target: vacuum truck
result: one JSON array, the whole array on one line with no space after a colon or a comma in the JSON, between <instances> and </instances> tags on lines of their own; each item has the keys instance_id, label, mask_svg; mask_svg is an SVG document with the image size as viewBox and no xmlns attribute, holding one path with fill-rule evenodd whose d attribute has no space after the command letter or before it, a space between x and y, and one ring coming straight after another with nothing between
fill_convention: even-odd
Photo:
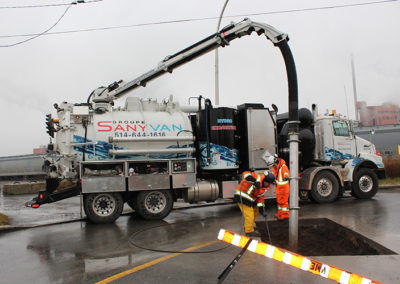
<instances>
[{"instance_id":1,"label":"vacuum truck","mask_svg":"<svg viewBox=\"0 0 400 284\"><path fill-rule=\"evenodd\" d=\"M278 114L278 108L274 105L270 108L261 103L244 103L235 107L213 106L211 100L201 96L196 98L196 104L182 106L171 97L160 102L131 96L127 98L123 107L114 107L114 101L136 88L145 86L150 81L212 50L229 45L229 41L255 32L259 35L264 35L280 48L284 57L290 85L290 73L296 72L287 43L288 37L271 26L246 20L230 25L220 31L181 51L164 59L157 67L129 82L119 81L93 91L84 103L68 103L54 104L58 117L46 116L47 133L54 139L48 146L49 156L45 159L44 167L47 171L46 188L25 205L33 208L77 195L83 195L83 207L87 217L91 222L100 223L114 222L121 214L125 202L141 216L146 219L162 219L170 213L175 200L182 199L187 202L214 201L218 198L232 198L235 189L240 181L240 173L246 170L263 171L267 168L262 156L278 155L289 161L290 114ZM384 173L382 158L374 154L374 145L354 136L349 121L337 115L318 116L315 107L312 112L304 109L299 110L300 164L300 193L318 202L332 202L346 189L350 189L356 198L370 198L375 195L378 186L377 177ZM297 101L292 100L289 93L290 104L297 109ZM66 188L59 185L64 181L69 181L70 186Z\"/></svg>"}]
</instances>

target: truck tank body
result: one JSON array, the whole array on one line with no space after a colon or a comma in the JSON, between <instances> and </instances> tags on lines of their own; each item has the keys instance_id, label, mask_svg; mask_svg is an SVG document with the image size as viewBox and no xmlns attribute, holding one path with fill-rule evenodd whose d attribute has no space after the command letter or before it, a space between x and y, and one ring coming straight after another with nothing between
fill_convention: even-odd
<instances>
[{"instance_id":1,"label":"truck tank body","mask_svg":"<svg viewBox=\"0 0 400 284\"><path fill-rule=\"evenodd\" d=\"M215 170L238 169L238 151L235 139L236 131L236 127L235 108L220 107L218 108L211 108L208 110L202 110L199 114L199 128L197 132L199 144L200 160L200 167L204 170ZM210 158L208 163L208 157Z\"/></svg>"},{"instance_id":2,"label":"truck tank body","mask_svg":"<svg viewBox=\"0 0 400 284\"><path fill-rule=\"evenodd\" d=\"M77 107L71 104L62 104L58 112L59 120L59 129L57 133L55 150L61 154L66 161L62 163L67 169L72 161L93 160L128 159L155 159L191 157L192 152L188 150L193 148L193 139L192 128L187 114L181 111L178 104L171 101L160 103L156 101L145 101L138 98L127 98L125 108L111 109L100 113L89 111L88 107ZM85 152L85 158L82 157Z\"/></svg>"}]
</instances>

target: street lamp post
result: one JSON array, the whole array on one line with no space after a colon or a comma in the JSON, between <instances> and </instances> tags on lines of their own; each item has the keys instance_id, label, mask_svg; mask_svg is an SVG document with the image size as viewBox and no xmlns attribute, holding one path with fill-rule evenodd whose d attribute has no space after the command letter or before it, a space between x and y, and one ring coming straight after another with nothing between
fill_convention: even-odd
<instances>
[{"instance_id":1,"label":"street lamp post","mask_svg":"<svg viewBox=\"0 0 400 284\"><path fill-rule=\"evenodd\" d=\"M372 140L374 133L375 135L375 131L373 127L370 132L370 141L373 145L373 138Z\"/></svg>"},{"instance_id":2,"label":"street lamp post","mask_svg":"<svg viewBox=\"0 0 400 284\"><path fill-rule=\"evenodd\" d=\"M218 49L215 49L215 105L219 105L219 66ZM227 5L229 1L230 0L226 0L222 9L220 15L217 27L217 32L219 31L223 14Z\"/></svg>"}]
</instances>

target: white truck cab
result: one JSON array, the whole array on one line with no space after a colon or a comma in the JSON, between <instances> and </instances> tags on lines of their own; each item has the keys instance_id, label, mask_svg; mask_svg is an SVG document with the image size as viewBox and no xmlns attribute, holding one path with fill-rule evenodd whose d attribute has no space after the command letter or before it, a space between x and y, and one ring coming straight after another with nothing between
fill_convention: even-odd
<instances>
[{"instance_id":1,"label":"white truck cab","mask_svg":"<svg viewBox=\"0 0 400 284\"><path fill-rule=\"evenodd\" d=\"M350 188L352 193L355 197L363 199L372 197L376 194L378 187L378 177L385 177L385 172L382 157L377 154L374 144L353 134L353 122L343 115L338 114L334 111L330 114L318 115L315 105L313 107L313 114L314 118L313 129L315 137L314 161L311 166L303 170L300 182L300 190L303 190L303 195L307 194L312 199L320 203L333 201L344 189Z\"/></svg>"}]
</instances>

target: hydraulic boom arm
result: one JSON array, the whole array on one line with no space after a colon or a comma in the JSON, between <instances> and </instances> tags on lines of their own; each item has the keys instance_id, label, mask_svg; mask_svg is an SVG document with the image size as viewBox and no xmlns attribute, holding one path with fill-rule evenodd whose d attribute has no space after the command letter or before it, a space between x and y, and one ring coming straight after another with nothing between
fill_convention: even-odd
<instances>
[{"instance_id":1,"label":"hydraulic boom arm","mask_svg":"<svg viewBox=\"0 0 400 284\"><path fill-rule=\"evenodd\" d=\"M114 87L111 91L107 90L103 90L94 95L93 100L95 102L110 102L123 96L129 91L141 86L145 87L148 82L166 73L171 73L176 68L215 49L229 45L229 42L245 35L249 35L254 31L259 35L263 34L276 45L278 45L282 42L287 42L288 38L287 34L280 32L273 27L267 24L254 22L248 19L246 19L241 22L235 24L233 23L225 27L218 32L190 46L175 54L168 56L159 63L157 67L138 77L131 81L127 82L116 88Z\"/></svg>"}]
</instances>

